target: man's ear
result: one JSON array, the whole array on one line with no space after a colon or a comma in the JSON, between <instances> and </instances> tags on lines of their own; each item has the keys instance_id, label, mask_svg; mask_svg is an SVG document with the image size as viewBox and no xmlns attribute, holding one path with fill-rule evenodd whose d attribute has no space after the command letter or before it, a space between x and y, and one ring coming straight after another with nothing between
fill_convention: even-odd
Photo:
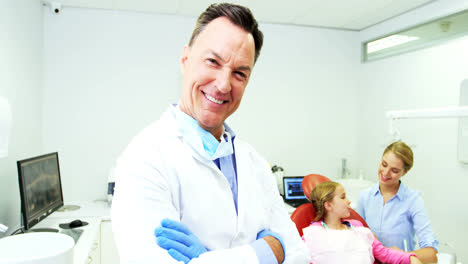
<instances>
[{"instance_id":1,"label":"man's ear","mask_svg":"<svg viewBox=\"0 0 468 264\"><path fill-rule=\"evenodd\" d=\"M183 51L180 61L180 63L181 73L184 74L186 63L188 58L189 52L190 47L187 45L185 45Z\"/></svg>"}]
</instances>

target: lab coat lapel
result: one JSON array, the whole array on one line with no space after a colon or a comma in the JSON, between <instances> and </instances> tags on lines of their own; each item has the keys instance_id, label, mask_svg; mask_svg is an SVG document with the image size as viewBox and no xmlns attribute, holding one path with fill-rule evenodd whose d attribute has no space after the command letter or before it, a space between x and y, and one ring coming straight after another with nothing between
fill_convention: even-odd
<instances>
[{"instance_id":1,"label":"lab coat lapel","mask_svg":"<svg viewBox=\"0 0 468 264\"><path fill-rule=\"evenodd\" d=\"M245 193L246 189L244 185L245 181L244 176L248 174L246 174L246 164L249 164L246 161L247 156L245 152L245 148L240 147L237 139L234 139L233 146L234 144L234 149L236 161L238 193L238 225L241 224L243 218L245 213L245 203L246 197ZM238 228L239 231L239 225Z\"/></svg>"},{"instance_id":2,"label":"lab coat lapel","mask_svg":"<svg viewBox=\"0 0 468 264\"><path fill-rule=\"evenodd\" d=\"M234 149L236 158L238 191L238 231L243 233L248 236L255 235L258 230L263 224L264 209L262 206L262 194L256 192L260 192L261 187L258 183L258 178L256 172L257 170L252 167L260 164L253 164L252 158L252 154L249 147L236 137L234 140Z\"/></svg>"}]
</instances>

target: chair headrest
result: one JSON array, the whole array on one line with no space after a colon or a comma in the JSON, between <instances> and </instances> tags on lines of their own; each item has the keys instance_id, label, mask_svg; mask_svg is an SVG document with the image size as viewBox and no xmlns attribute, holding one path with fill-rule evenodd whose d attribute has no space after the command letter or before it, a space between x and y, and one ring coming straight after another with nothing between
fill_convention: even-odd
<instances>
[{"instance_id":1,"label":"chair headrest","mask_svg":"<svg viewBox=\"0 0 468 264\"><path fill-rule=\"evenodd\" d=\"M303 191L306 197L310 200L310 192L319 184L323 182L330 181L332 181L330 179L322 175L318 174L309 174L303 178L302 185Z\"/></svg>"}]
</instances>

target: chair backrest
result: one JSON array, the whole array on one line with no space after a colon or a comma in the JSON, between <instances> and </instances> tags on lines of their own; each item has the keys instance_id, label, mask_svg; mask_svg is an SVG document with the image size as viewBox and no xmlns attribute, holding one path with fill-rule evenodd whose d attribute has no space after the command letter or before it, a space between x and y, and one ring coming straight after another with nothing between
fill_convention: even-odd
<instances>
[{"instance_id":1,"label":"chair backrest","mask_svg":"<svg viewBox=\"0 0 468 264\"><path fill-rule=\"evenodd\" d=\"M310 200L310 194L312 190L313 189L319 184L323 182L331 181L330 179L322 175L318 174L310 174L306 176L305 176L302 181L302 185L303 191L306 197Z\"/></svg>"},{"instance_id":2,"label":"chair backrest","mask_svg":"<svg viewBox=\"0 0 468 264\"><path fill-rule=\"evenodd\" d=\"M292 214L291 217L292 221L296 224L296 227L301 237L302 237L303 233L303 228L309 226L314 219L316 215L316 213L312 203L301 204ZM302 182L303 191L307 198L310 199L310 193L314 187L323 182L330 181L330 179L322 175L318 174L310 174L305 176ZM355 211L351 208L351 213L349 219L354 219L360 221L365 227L369 227L368 226L364 219Z\"/></svg>"}]
</instances>

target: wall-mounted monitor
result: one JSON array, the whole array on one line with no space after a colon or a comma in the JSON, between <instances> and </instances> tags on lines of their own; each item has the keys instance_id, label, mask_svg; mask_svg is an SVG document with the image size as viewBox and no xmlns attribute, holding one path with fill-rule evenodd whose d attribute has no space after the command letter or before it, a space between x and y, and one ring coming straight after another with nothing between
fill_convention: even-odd
<instances>
[{"instance_id":1,"label":"wall-mounted monitor","mask_svg":"<svg viewBox=\"0 0 468 264\"><path fill-rule=\"evenodd\" d=\"M23 160L17 161L18 172L21 202L21 209L23 229L28 230L58 209L64 205L63 198L59 165L58 152L47 154ZM54 231L45 229L37 231Z\"/></svg>"}]
</instances>

